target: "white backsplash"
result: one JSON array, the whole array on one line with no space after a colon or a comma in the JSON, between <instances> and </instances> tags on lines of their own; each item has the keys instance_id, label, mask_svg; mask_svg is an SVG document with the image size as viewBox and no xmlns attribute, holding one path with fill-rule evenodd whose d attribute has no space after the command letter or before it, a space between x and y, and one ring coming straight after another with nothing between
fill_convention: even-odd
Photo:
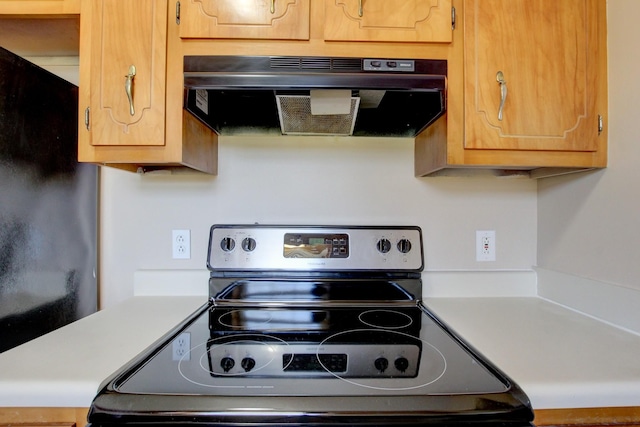
<instances>
[{"instance_id":1,"label":"white backsplash","mask_svg":"<svg viewBox=\"0 0 640 427\"><path fill-rule=\"evenodd\" d=\"M541 268L535 268L538 279L538 295L563 306L634 333L640 334L640 293L637 289L597 280Z\"/></svg>"},{"instance_id":2,"label":"white backsplash","mask_svg":"<svg viewBox=\"0 0 640 427\"><path fill-rule=\"evenodd\" d=\"M536 273L532 270L528 271L454 271L424 272L422 276L423 286L423 298L489 297L536 297ZM208 283L209 273L207 269L201 270L143 270L134 272L134 296L202 296L204 302L208 296Z\"/></svg>"},{"instance_id":3,"label":"white backsplash","mask_svg":"<svg viewBox=\"0 0 640 427\"><path fill-rule=\"evenodd\" d=\"M338 225L416 225L422 228L425 247L425 271L528 271L536 264L537 181L491 177L473 178L416 178L413 173L413 140L380 138L288 137L226 137L219 140L219 175L140 175L107 168L102 168L102 240L101 291L103 308L132 296L139 271L204 270L210 225L217 223L329 224ZM475 248L476 230L496 230L496 262L477 262ZM191 229L191 260L175 260L171 258L171 229Z\"/></svg>"}]
</instances>

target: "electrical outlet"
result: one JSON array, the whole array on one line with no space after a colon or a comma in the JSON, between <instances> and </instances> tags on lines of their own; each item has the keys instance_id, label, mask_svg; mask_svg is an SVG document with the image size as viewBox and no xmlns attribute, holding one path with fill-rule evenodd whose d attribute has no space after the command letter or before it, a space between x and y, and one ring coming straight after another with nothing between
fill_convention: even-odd
<instances>
[{"instance_id":1,"label":"electrical outlet","mask_svg":"<svg viewBox=\"0 0 640 427\"><path fill-rule=\"evenodd\" d=\"M482 262L483 261L496 261L496 237L495 230L476 230L476 261Z\"/></svg>"},{"instance_id":2,"label":"electrical outlet","mask_svg":"<svg viewBox=\"0 0 640 427\"><path fill-rule=\"evenodd\" d=\"M190 332L184 332L177 336L172 343L172 359L175 361L186 360L190 360Z\"/></svg>"},{"instance_id":3,"label":"electrical outlet","mask_svg":"<svg viewBox=\"0 0 640 427\"><path fill-rule=\"evenodd\" d=\"M190 259L190 230L186 229L181 230L172 230L172 255L173 259Z\"/></svg>"}]
</instances>

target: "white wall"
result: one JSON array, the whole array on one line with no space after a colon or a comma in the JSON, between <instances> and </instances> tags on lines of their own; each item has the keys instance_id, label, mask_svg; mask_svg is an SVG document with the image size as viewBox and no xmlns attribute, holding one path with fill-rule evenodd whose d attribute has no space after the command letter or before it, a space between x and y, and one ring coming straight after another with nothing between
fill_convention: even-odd
<instances>
[{"instance_id":1,"label":"white wall","mask_svg":"<svg viewBox=\"0 0 640 427\"><path fill-rule=\"evenodd\" d=\"M414 178L413 173L413 141L408 139L345 139L305 137L267 138L226 137L220 139L219 176L188 175L168 176L139 175L106 168L102 169L102 250L101 282L102 306L107 307L133 295L134 276L142 270L202 270L206 276L205 261L209 226L215 223L369 224L415 224L424 228L426 271L477 270L530 270L536 263L536 182L527 179L481 178ZM497 262L475 262L475 233L476 229L495 229L497 236ZM186 228L192 231L192 258L188 260L171 260L171 229Z\"/></svg>"},{"instance_id":2,"label":"white wall","mask_svg":"<svg viewBox=\"0 0 640 427\"><path fill-rule=\"evenodd\" d=\"M640 12L640 0L609 0L608 6L609 108L609 167L605 170L591 173L587 176L570 176L540 181L538 199L538 266L548 269L640 290L640 157L640 27L637 23Z\"/></svg>"}]
</instances>

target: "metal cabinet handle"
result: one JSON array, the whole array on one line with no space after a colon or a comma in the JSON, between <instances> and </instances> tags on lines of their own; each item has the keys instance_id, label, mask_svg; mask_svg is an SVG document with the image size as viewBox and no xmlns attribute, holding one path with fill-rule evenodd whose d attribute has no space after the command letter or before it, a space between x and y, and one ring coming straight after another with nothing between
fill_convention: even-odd
<instances>
[{"instance_id":1,"label":"metal cabinet handle","mask_svg":"<svg viewBox=\"0 0 640 427\"><path fill-rule=\"evenodd\" d=\"M603 116L602 115L598 115L598 135L602 135L601 134L603 131L604 127L604 123Z\"/></svg>"},{"instance_id":2,"label":"metal cabinet handle","mask_svg":"<svg viewBox=\"0 0 640 427\"><path fill-rule=\"evenodd\" d=\"M500 104L498 112L498 120L501 121L503 120L503 111L505 103L507 96L507 85L502 71L497 71L496 79L500 86L501 96Z\"/></svg>"},{"instance_id":3,"label":"metal cabinet handle","mask_svg":"<svg viewBox=\"0 0 640 427\"><path fill-rule=\"evenodd\" d=\"M359 0L359 4L358 13L359 17L363 17L363 0Z\"/></svg>"},{"instance_id":4,"label":"metal cabinet handle","mask_svg":"<svg viewBox=\"0 0 640 427\"><path fill-rule=\"evenodd\" d=\"M273 14L275 13L275 0L271 0L270 13Z\"/></svg>"},{"instance_id":5,"label":"metal cabinet handle","mask_svg":"<svg viewBox=\"0 0 640 427\"><path fill-rule=\"evenodd\" d=\"M135 115L135 111L134 107L132 91L133 84L133 80L136 74L136 69L134 65L130 65L129 72L125 77L126 78L125 83L125 91L127 95L129 101L130 111L130 115L133 116Z\"/></svg>"}]
</instances>

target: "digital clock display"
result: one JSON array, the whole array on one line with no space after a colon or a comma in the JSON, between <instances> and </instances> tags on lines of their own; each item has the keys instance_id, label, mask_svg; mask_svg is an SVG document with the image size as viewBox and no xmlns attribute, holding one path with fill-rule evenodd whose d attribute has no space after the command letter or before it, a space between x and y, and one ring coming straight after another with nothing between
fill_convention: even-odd
<instances>
[{"instance_id":1,"label":"digital clock display","mask_svg":"<svg viewBox=\"0 0 640 427\"><path fill-rule=\"evenodd\" d=\"M320 245L325 244L325 240L324 237L309 237L308 241L309 245Z\"/></svg>"},{"instance_id":2,"label":"digital clock display","mask_svg":"<svg viewBox=\"0 0 640 427\"><path fill-rule=\"evenodd\" d=\"M349 258L349 236L345 234L286 233L284 236L284 245L283 254L285 258Z\"/></svg>"}]
</instances>

